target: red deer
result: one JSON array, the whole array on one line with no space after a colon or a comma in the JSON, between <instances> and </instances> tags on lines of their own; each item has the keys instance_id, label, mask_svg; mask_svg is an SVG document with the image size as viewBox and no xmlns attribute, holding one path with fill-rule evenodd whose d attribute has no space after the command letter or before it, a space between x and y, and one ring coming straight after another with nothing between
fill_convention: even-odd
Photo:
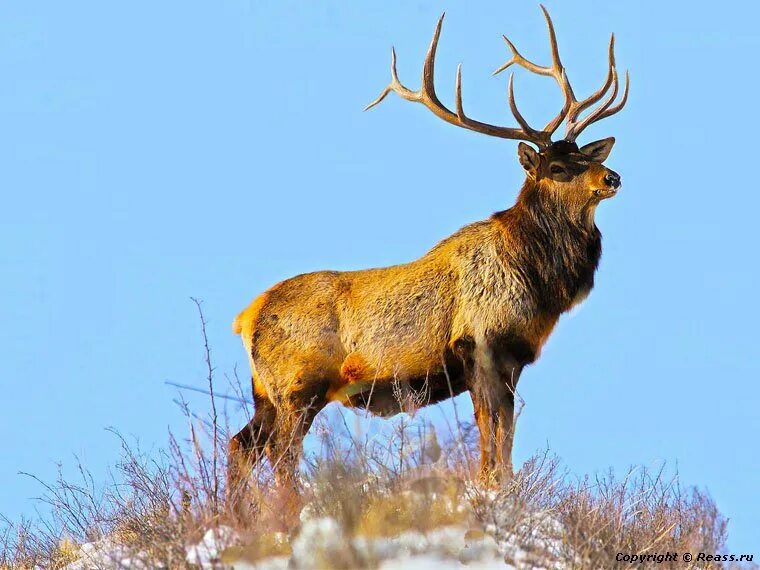
<instances>
[{"instance_id":1,"label":"red deer","mask_svg":"<svg viewBox=\"0 0 760 570\"><path fill-rule=\"evenodd\" d=\"M618 100L619 80L614 57L614 34L609 43L607 76L602 86L587 98L578 101L561 62L552 21L544 6L553 63L544 67L525 59L505 36L512 57L495 74L515 65L555 80L565 97L561 111L541 131L532 128L517 109L511 76L507 98L519 128L499 127L468 118L462 106L461 67L456 71L455 112L443 106L434 89L434 65L443 18L439 20L424 63L421 90L413 92L399 82L393 51L390 83L368 109L394 91L405 100L420 103L448 123L491 136L522 141L518 146L518 158L527 175L514 206L456 231L416 261L390 267L347 272L323 271L300 275L281 282L255 299L234 321L234 332L240 334L251 365L255 415L248 425L229 441L229 489L234 490L266 453L280 481L291 480L297 469L304 437L317 413L332 400L387 416L404 410L395 396L400 385L408 393L423 394L426 403L436 403L469 390L473 403L481 444L481 476L490 483L511 478L515 388L524 367L534 362L560 316L586 297L592 287L601 252L601 235L593 219L598 203L617 194L621 177L603 165L615 141L610 137L578 147L575 140L587 126L621 110L628 97L628 75L622 97ZM565 138L552 142L552 135L565 122ZM580 114L598 103L584 118Z\"/></svg>"}]
</instances>

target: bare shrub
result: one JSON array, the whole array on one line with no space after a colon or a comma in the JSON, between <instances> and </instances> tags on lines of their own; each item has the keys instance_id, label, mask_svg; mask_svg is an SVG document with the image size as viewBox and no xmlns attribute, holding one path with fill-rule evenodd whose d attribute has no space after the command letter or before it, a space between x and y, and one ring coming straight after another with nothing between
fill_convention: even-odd
<instances>
[{"instance_id":1,"label":"bare shrub","mask_svg":"<svg viewBox=\"0 0 760 570\"><path fill-rule=\"evenodd\" d=\"M659 552L722 552L725 546L727 522L707 493L696 488L681 489L677 472L669 473L665 463L654 472L642 467L631 468L621 479L611 471L605 474L575 479L562 469L558 458L550 456L548 451L530 458L506 488L495 494L482 491L475 494L472 504L479 518L503 543L517 546L524 551L525 545L533 543L533 558L521 561L520 567L563 565L571 567L616 568L615 557L619 553L653 554Z\"/></svg>"}]
</instances>

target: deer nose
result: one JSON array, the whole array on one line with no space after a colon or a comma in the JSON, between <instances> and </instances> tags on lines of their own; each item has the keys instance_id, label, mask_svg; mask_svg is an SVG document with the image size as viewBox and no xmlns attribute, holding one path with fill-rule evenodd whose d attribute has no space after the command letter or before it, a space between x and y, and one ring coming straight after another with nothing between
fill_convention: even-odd
<instances>
[{"instance_id":1,"label":"deer nose","mask_svg":"<svg viewBox=\"0 0 760 570\"><path fill-rule=\"evenodd\" d=\"M604 182L611 188L616 189L621 186L621 180L620 175L611 171L606 174L604 178Z\"/></svg>"}]
</instances>

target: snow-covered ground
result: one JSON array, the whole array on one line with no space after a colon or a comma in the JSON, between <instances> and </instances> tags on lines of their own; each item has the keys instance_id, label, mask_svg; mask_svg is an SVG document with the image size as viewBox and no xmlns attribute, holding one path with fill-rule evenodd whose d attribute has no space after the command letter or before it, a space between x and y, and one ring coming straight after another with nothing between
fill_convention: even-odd
<instances>
[{"instance_id":1,"label":"snow-covered ground","mask_svg":"<svg viewBox=\"0 0 760 570\"><path fill-rule=\"evenodd\" d=\"M147 556L141 553L135 553L123 545L117 544L106 538L96 542L86 543L81 546L79 553L80 558L64 567L63 570L120 570L125 569L146 570L155 568L155 565L148 561Z\"/></svg>"},{"instance_id":2,"label":"snow-covered ground","mask_svg":"<svg viewBox=\"0 0 760 570\"><path fill-rule=\"evenodd\" d=\"M349 567L356 562L386 570L401 568L444 570L467 567L473 570L523 568L528 567L547 570L561 568L557 557L562 541L557 537L556 521L546 518L543 526L547 533L546 537L535 530L528 537L509 536L499 542L492 533L476 531L460 526L446 526L427 533L408 531L393 537L346 537L338 522L328 517L308 519L290 543L291 552L290 556L276 556L255 560L247 558L243 542L233 529L223 526L208 530L200 541L186 547L187 561L205 570L273 570L326 568L335 565ZM143 554L128 551L125 547L106 539L81 546L80 559L66 566L64 570L109 570L158 568L148 562Z\"/></svg>"},{"instance_id":3,"label":"snow-covered ground","mask_svg":"<svg viewBox=\"0 0 760 570\"><path fill-rule=\"evenodd\" d=\"M230 529L209 530L199 543L188 548L188 561L210 570L230 569L241 570L255 569L272 570L291 568L315 569L329 567L330 561L345 568L353 561L369 562L373 567L379 563L379 568L412 568L444 570L451 568L462 568L463 563L474 569L499 568L506 567L495 540L487 534L467 539L468 529L457 526L443 527L427 534L411 531L402 533L395 537L355 537L351 539L345 536L338 522L328 517L307 520L291 544L292 552L290 556L279 556L252 561L243 559L233 560L223 554L229 548Z\"/></svg>"}]
</instances>

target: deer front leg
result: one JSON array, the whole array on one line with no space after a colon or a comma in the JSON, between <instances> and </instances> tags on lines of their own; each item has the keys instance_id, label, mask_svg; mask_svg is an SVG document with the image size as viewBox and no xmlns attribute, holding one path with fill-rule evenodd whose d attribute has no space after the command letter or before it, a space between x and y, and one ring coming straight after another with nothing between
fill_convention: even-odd
<instances>
[{"instance_id":1,"label":"deer front leg","mask_svg":"<svg viewBox=\"0 0 760 570\"><path fill-rule=\"evenodd\" d=\"M476 422L480 433L481 459L480 477L485 485L494 485L508 481L514 476L511 457L514 434L514 406L515 388L522 368L510 360L497 367L493 359L476 364L475 374L470 392L473 402Z\"/></svg>"}]
</instances>

